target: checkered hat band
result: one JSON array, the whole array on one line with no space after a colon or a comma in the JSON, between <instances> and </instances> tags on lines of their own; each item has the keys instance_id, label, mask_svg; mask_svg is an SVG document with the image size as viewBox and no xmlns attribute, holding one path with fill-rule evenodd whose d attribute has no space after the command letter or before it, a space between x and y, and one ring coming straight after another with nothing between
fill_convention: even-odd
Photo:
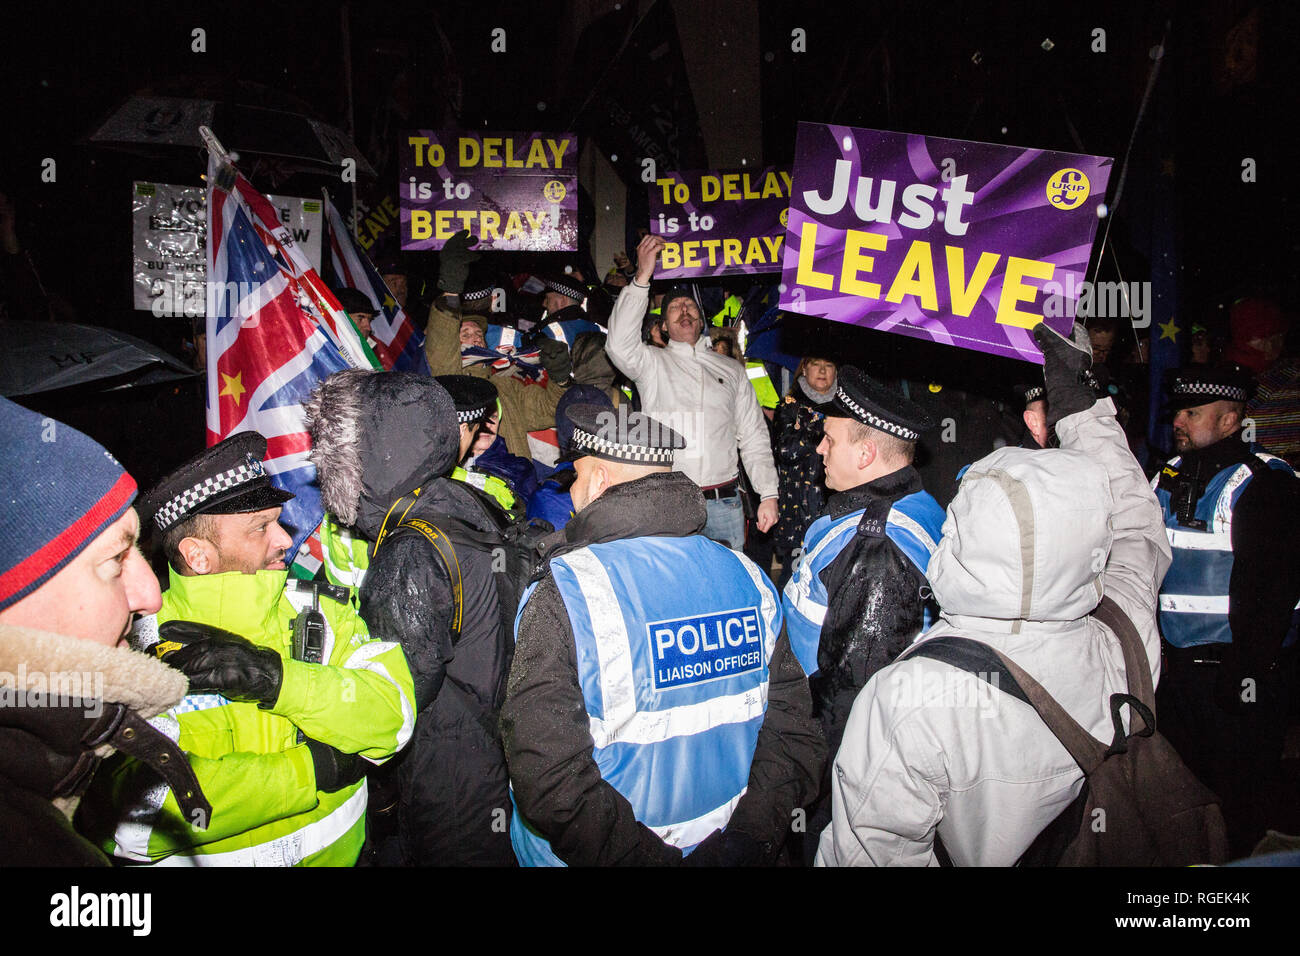
<instances>
[{"instance_id":1,"label":"checkered hat band","mask_svg":"<svg viewBox=\"0 0 1300 956\"><path fill-rule=\"evenodd\" d=\"M551 290L578 300L585 298L587 292L574 285L556 281L549 281L546 286Z\"/></svg>"},{"instance_id":2,"label":"checkered hat band","mask_svg":"<svg viewBox=\"0 0 1300 956\"><path fill-rule=\"evenodd\" d=\"M477 408L457 411L457 421L461 424L470 424L479 421L488 411L493 406L489 405L485 405Z\"/></svg>"},{"instance_id":3,"label":"checkered hat band","mask_svg":"<svg viewBox=\"0 0 1300 956\"><path fill-rule=\"evenodd\" d=\"M1026 404L1044 398L1044 387L1040 386L1035 386L1026 390L1024 394L1024 400Z\"/></svg>"},{"instance_id":4,"label":"checkered hat band","mask_svg":"<svg viewBox=\"0 0 1300 956\"><path fill-rule=\"evenodd\" d=\"M841 387L837 387L837 397L866 424L870 426L897 436L906 441L916 441L920 433L900 425L888 421L872 414L856 403Z\"/></svg>"},{"instance_id":5,"label":"checkered hat band","mask_svg":"<svg viewBox=\"0 0 1300 956\"><path fill-rule=\"evenodd\" d=\"M1246 402L1248 397L1245 390L1234 386L1200 382L1189 382L1177 381L1173 389L1174 395L1187 396L1205 396L1217 400L1237 401Z\"/></svg>"},{"instance_id":6,"label":"checkered hat band","mask_svg":"<svg viewBox=\"0 0 1300 956\"><path fill-rule=\"evenodd\" d=\"M205 501L216 495L265 475L265 471L261 460L252 459L236 467L208 478L174 497L159 509L154 519L158 529L166 529Z\"/></svg>"},{"instance_id":7,"label":"checkered hat band","mask_svg":"<svg viewBox=\"0 0 1300 956\"><path fill-rule=\"evenodd\" d=\"M463 293L461 298L466 301L476 301L488 298L492 293L493 289L489 286L481 289L469 290Z\"/></svg>"},{"instance_id":8,"label":"checkered hat band","mask_svg":"<svg viewBox=\"0 0 1300 956\"><path fill-rule=\"evenodd\" d=\"M578 449L585 449L597 454L608 455L624 461L659 465L673 463L673 448L656 448L612 442L575 426L572 438L572 445Z\"/></svg>"}]
</instances>

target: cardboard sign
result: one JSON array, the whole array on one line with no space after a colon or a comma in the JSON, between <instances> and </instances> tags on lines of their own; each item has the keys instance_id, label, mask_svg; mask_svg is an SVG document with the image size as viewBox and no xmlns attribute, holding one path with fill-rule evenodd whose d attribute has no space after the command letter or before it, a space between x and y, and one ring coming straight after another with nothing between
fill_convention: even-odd
<instances>
[{"instance_id":1,"label":"cardboard sign","mask_svg":"<svg viewBox=\"0 0 1300 956\"><path fill-rule=\"evenodd\" d=\"M401 150L401 171L398 185L402 229L401 248L408 251L438 249L456 233L467 228L477 240L476 250L577 251L577 139L572 133L492 133L417 130L404 135Z\"/></svg>"},{"instance_id":2,"label":"cardboard sign","mask_svg":"<svg viewBox=\"0 0 1300 956\"><path fill-rule=\"evenodd\" d=\"M667 239L655 276L664 279L691 278L780 271L791 185L790 170L777 167L672 172L658 179L649 187L650 231Z\"/></svg>"},{"instance_id":3,"label":"cardboard sign","mask_svg":"<svg viewBox=\"0 0 1300 956\"><path fill-rule=\"evenodd\" d=\"M204 317L206 309L206 197L204 188L155 183L135 182L133 186L133 308L148 310L161 317ZM283 223L303 249L317 271L321 270L322 200L267 195Z\"/></svg>"},{"instance_id":4,"label":"cardboard sign","mask_svg":"<svg viewBox=\"0 0 1300 956\"><path fill-rule=\"evenodd\" d=\"M780 300L783 309L1037 363L1043 362L1030 330L1045 317L1051 326L1068 334L1073 312L1049 297L1078 298L1113 163L1110 158L823 124L799 123Z\"/></svg>"}]
</instances>

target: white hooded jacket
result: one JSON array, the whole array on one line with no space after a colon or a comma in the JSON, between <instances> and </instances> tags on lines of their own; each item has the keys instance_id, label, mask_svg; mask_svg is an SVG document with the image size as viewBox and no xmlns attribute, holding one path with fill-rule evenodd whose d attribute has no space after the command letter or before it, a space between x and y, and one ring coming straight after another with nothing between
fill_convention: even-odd
<instances>
[{"instance_id":1,"label":"white hooded jacket","mask_svg":"<svg viewBox=\"0 0 1300 956\"><path fill-rule=\"evenodd\" d=\"M665 349L647 345L640 340L641 323L647 306L648 288L632 283L619 294L610 321L606 350L612 362L637 384L644 412L677 431L687 440L686 448L675 455L673 469L683 473L702 488L730 481L738 476L738 453L753 487L761 499L777 498L778 484L769 432L744 364L711 351L703 335L693 346L683 342L669 342Z\"/></svg>"},{"instance_id":2,"label":"white hooded jacket","mask_svg":"<svg viewBox=\"0 0 1300 956\"><path fill-rule=\"evenodd\" d=\"M1128 448L1109 398L1058 422L1061 450L1001 449L969 467L946 517L942 538L926 572L943 617L924 637L965 636L995 647L1035 678L1082 726L1108 745L1113 735L1108 705L1110 694L1128 689L1119 638L1089 615L1105 593L1131 618L1144 642L1154 681L1159 679L1160 643L1156 622L1157 594L1171 558L1158 504ZM1079 792L1083 773L1033 709L972 674L931 658L904 658L877 673L856 699L833 770L833 823L821 834L817 865L938 865L932 846L937 831L955 865L1011 865Z\"/></svg>"}]
</instances>

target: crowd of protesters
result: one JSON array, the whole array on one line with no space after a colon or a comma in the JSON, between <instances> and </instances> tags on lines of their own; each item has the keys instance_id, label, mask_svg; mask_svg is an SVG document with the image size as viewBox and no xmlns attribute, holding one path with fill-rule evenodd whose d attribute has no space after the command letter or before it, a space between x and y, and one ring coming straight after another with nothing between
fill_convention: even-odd
<instances>
[{"instance_id":1,"label":"crowd of protesters","mask_svg":"<svg viewBox=\"0 0 1300 956\"><path fill-rule=\"evenodd\" d=\"M1070 338L1038 328L1045 371L977 393L937 383L865 374L825 339L803 342L794 368L745 354L765 285L667 284L654 278L662 240L649 235L602 278L579 266L505 276L461 234L442 249L436 286L421 294L395 261L380 264L391 292L421 322L430 374L349 371L323 382L307 408L323 505L325 561L313 582L289 574L279 492L262 468L262 436L239 434L180 464L143 497L108 451L74 429L6 402L0 412L0 461L13 496L0 521L0 690L0 796L7 863L234 865L794 864L1014 865L1087 792L1083 771L1031 707L995 697L993 721L951 704L953 682L981 683L927 642L970 637L1010 658L1094 738L1111 739L1111 696L1134 686L1137 661L1157 690L1159 729L1223 810L1227 840L1209 840L1198 863L1245 856L1286 825L1282 758L1295 701L1300 509L1300 361L1286 349L1290 318L1268 297L1233 303L1225 341L1215 342L1207 322L1189 323L1186 362L1162 386L1174 448L1149 448L1144 342L1119 321L1098 318ZM28 707L41 669L108 673L107 685L81 689L79 707ZM0 195L6 316L18 318L35 274L13 238L12 211ZM377 308L363 292L336 290L364 339ZM1132 627L1135 645L1093 613L1104 597ZM136 544L142 542L168 577L162 592Z\"/></svg>"}]
</instances>

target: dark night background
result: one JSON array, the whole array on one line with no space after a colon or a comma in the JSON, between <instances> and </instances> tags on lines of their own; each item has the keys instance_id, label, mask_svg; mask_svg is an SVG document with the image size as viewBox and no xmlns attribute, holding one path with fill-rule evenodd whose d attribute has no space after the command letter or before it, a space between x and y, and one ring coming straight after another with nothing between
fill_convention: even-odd
<instances>
[{"instance_id":1,"label":"dark night background","mask_svg":"<svg viewBox=\"0 0 1300 956\"><path fill-rule=\"evenodd\" d=\"M1179 257L1177 313L1223 325L1226 304L1249 290L1269 290L1294 307L1297 237L1290 223L1296 204L1287 151L1297 98L1297 9L1289 3L866 3L816 6L785 1L726 5L749 15L721 17L681 46L691 68L694 99L701 102L700 76L729 89L739 75L727 37L747 37L758 64L747 63L734 101L758 105L760 165L790 162L795 122L801 119L1125 157L1153 61L1150 52L1168 32L1158 83L1146 106L1109 234L1116 260L1107 255L1100 278L1149 279L1152 236L1172 233ZM16 204L19 239L30 250L48 291L65 300L82 322L129 330L181 356L188 320L163 320L131 309L131 180L195 183L207 160L198 148L135 153L88 144L86 137L130 95L144 90L283 109L348 128L341 4L97 5L47 3L0 12L0 61L5 79L0 187ZM362 196L392 188L395 134L403 128L455 125L528 130L573 130L608 149L589 95L598 82L628 90L656 83L614 56L634 19L651 9L651 2L453 2L350 5L354 142L382 174L379 184L359 183ZM202 442L202 401L196 384L135 389L136 394L49 396L25 401L84 427L120 455L145 485ZM969 354L872 332L838 328L835 339L848 351L886 355L901 373L953 368L1001 379L1023 369L971 362ZM307 173L252 156L240 166L257 187L280 194L314 196L338 174ZM672 140L680 154L721 165L677 88ZM499 25L509 32L507 53L490 53L490 31ZM407 257L416 274L436 276L436 257ZM700 13L678 0L676 24L699 23ZM805 29L808 52L791 52L791 30ZM40 181L45 156L57 161L57 182ZM193 28L206 30L206 53L191 52ZM1256 183L1241 181L1244 157L1257 161ZM1106 53L1090 50L1097 27L1106 30ZM240 150L240 135L218 129L227 147Z\"/></svg>"}]
</instances>

